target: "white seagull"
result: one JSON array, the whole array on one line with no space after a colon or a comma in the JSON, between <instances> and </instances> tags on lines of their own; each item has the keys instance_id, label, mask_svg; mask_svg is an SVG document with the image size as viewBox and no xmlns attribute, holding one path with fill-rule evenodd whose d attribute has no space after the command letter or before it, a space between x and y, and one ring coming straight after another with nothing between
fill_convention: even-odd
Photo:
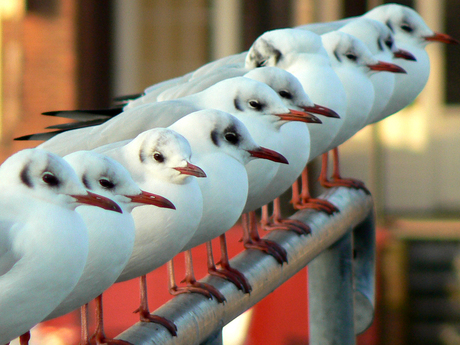
<instances>
[{"instance_id":1,"label":"white seagull","mask_svg":"<svg viewBox=\"0 0 460 345\"><path fill-rule=\"evenodd\" d=\"M245 125L235 117L222 111L207 109L190 114L173 124L169 128L181 134L189 141L193 153L192 162L203 168L208 178L198 181L203 197L203 214L197 230L193 236L182 249L188 251L187 255L191 257L190 249L208 241L208 263L213 261L210 241L215 238L221 236L237 222L245 206L248 194L248 176L245 165L256 157L279 163L287 163L286 159L281 155L258 145L254 141ZM230 267L225 245L225 238L221 237L223 251L221 261L222 270L217 271L213 264L208 267L210 274L218 274L232 281L246 292L250 292L250 287L243 275ZM193 271L190 267L187 272L186 282L192 286L196 285L195 279L192 275Z\"/></svg>"},{"instance_id":2,"label":"white seagull","mask_svg":"<svg viewBox=\"0 0 460 345\"><path fill-rule=\"evenodd\" d=\"M202 215L203 203L201 192L195 177L206 177L205 172L197 166L190 163L192 153L188 141L182 136L171 130L163 128L155 128L142 133L133 139L110 144L97 148L96 151L104 154L120 162L130 173L133 179L142 190L162 195L173 203L176 210L146 206L136 207L131 213L134 219L135 227L135 239L132 255L116 282L120 282L140 277L141 293L142 298L139 309L141 321L150 321L159 323L167 327L171 334L176 334L176 327L172 322L154 315L150 315L147 299L145 275L169 261L182 250L184 246L192 237L198 226Z\"/></svg>"},{"instance_id":3,"label":"white seagull","mask_svg":"<svg viewBox=\"0 0 460 345\"><path fill-rule=\"evenodd\" d=\"M292 220L282 219L279 196L283 193L295 182L302 172L308 161L310 156L310 133L308 124L296 121L282 125L280 129L280 133L282 137L280 150L289 161L289 165L280 165L276 174L272 180L269 187L265 189L260 197L262 201L262 217L261 222L265 230L284 229L291 229L300 233L309 233L309 228L304 223L298 222ZM250 70L245 76L265 83L277 92L286 106L290 109L297 109L316 114L323 115L329 117L338 118L338 115L332 110L313 103L303 89L298 79L290 73L277 67L261 67ZM264 205L273 200L273 213L270 220L268 216L268 205Z\"/></svg>"},{"instance_id":4,"label":"white seagull","mask_svg":"<svg viewBox=\"0 0 460 345\"><path fill-rule=\"evenodd\" d=\"M97 321L96 340L100 343L105 343L108 339L104 336L102 320L102 293L117 280L132 254L135 233L134 222L131 213L136 206L151 205L174 209L174 205L166 199L158 195L142 191L133 180L127 170L115 160L92 151L79 151L64 157L76 172L80 180L88 190L107 197L119 205L123 213L110 212L93 206L79 206L76 210L87 226L89 239L89 253L83 272L77 284L72 291L44 320L49 320L68 313L86 304L96 298ZM81 316L84 316L87 308L83 308ZM82 320L82 326L88 324ZM82 339L88 343L90 339Z\"/></svg>"},{"instance_id":5,"label":"white seagull","mask_svg":"<svg viewBox=\"0 0 460 345\"><path fill-rule=\"evenodd\" d=\"M361 40L367 47L374 57L380 61L391 63L391 62L398 63L402 59L414 61L415 58L412 54L397 47L395 43L394 36L390 29L384 24L369 18L360 17L343 26L339 31L348 33ZM365 123L368 124L373 123L378 118L388 103L394 90L395 80L395 73L375 73L369 76L373 85L375 94L374 103ZM404 77L407 77L407 73Z\"/></svg>"},{"instance_id":6,"label":"white seagull","mask_svg":"<svg viewBox=\"0 0 460 345\"><path fill-rule=\"evenodd\" d=\"M414 55L416 61L404 60L398 62L407 72L407 76L395 76L395 87L391 98L387 105L379 117L374 121L379 121L386 117L395 113L413 102L426 85L430 71L430 64L429 57L424 48L431 42L440 42L450 44L458 44L458 41L446 34L438 33L430 29L419 14L409 7L396 4L387 4L379 6L364 14L364 18L370 18L381 22L387 25L394 34L395 41L398 47L408 51Z\"/></svg>"},{"instance_id":7,"label":"white seagull","mask_svg":"<svg viewBox=\"0 0 460 345\"><path fill-rule=\"evenodd\" d=\"M362 41L353 36L341 31L332 31L321 36L325 48L328 53L332 66L340 79L345 89L347 96L347 106L345 119L338 133L328 148L334 149L334 170L331 181L328 180L326 175L327 169L327 160L323 159L323 166L320 180L323 186L327 187L340 186L345 186L365 189L364 184L360 181L349 179L345 179L340 176L338 155L338 151L337 147L353 136L366 125L369 114L373 107L375 97L373 84L370 79L371 75L382 72L401 73L406 73L402 68L394 64L377 60Z\"/></svg>"},{"instance_id":8,"label":"white seagull","mask_svg":"<svg viewBox=\"0 0 460 345\"><path fill-rule=\"evenodd\" d=\"M312 101L333 110L339 115L341 119L333 118L321 118L323 124L319 126L309 125L310 135L310 154L309 161L328 151L329 146L337 134L345 119L347 103L345 90L339 78L332 68L328 55L323 46L320 36L307 30L293 29L279 29L266 32L257 38L247 53L245 64L246 68L255 68L263 66L275 66L287 70L299 79L300 83ZM302 173L302 193L293 204L295 208L299 209L307 207L314 207L331 213L337 211L336 207L325 201L311 199L308 189L307 172Z\"/></svg>"},{"instance_id":9,"label":"white seagull","mask_svg":"<svg viewBox=\"0 0 460 345\"><path fill-rule=\"evenodd\" d=\"M121 212L120 208L113 202L96 194L87 192L69 165L56 155L39 149L26 149L15 154L7 159L0 167L1 204L0 231L0 343L5 344L26 332L50 313L72 290L77 283L83 271L88 253L88 236L85 224L75 210L77 206L85 204L102 207L108 210Z\"/></svg>"}]
</instances>

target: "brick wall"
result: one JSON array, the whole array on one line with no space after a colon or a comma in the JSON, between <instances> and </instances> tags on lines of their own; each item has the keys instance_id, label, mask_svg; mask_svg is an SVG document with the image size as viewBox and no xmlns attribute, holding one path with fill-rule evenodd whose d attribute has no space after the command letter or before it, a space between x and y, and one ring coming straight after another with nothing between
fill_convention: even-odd
<instances>
[{"instance_id":1,"label":"brick wall","mask_svg":"<svg viewBox=\"0 0 460 345\"><path fill-rule=\"evenodd\" d=\"M2 161L13 153L23 148L36 146L40 142L13 142L11 138L40 131L46 126L58 123L55 119L39 115L44 111L75 108L76 104L76 70L75 47L76 37L75 0L67 0L55 1L48 1L28 1L29 6L19 19L3 21L3 66L4 98L3 135L0 150L0 160Z\"/></svg>"}]
</instances>

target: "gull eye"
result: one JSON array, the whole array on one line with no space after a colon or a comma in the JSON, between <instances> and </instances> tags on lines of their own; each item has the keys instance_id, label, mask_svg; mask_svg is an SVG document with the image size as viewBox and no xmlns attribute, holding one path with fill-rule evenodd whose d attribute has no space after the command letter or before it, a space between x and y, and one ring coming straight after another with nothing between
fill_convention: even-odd
<instances>
[{"instance_id":1,"label":"gull eye","mask_svg":"<svg viewBox=\"0 0 460 345\"><path fill-rule=\"evenodd\" d=\"M402 23L404 24L400 24L402 25L400 26L403 31L410 33L414 31L414 29L407 23Z\"/></svg>"},{"instance_id":2,"label":"gull eye","mask_svg":"<svg viewBox=\"0 0 460 345\"><path fill-rule=\"evenodd\" d=\"M348 53L344 55L348 58L346 59L348 59L352 61L357 61L357 56L355 54L351 53Z\"/></svg>"},{"instance_id":3,"label":"gull eye","mask_svg":"<svg viewBox=\"0 0 460 345\"><path fill-rule=\"evenodd\" d=\"M58 186L60 182L58 178L53 174L49 172L45 172L42 177L42 180L47 184L50 186Z\"/></svg>"},{"instance_id":4,"label":"gull eye","mask_svg":"<svg viewBox=\"0 0 460 345\"><path fill-rule=\"evenodd\" d=\"M262 108L262 106L260 102L256 100L253 100L249 101L249 106L254 109L257 110L261 110Z\"/></svg>"},{"instance_id":5,"label":"gull eye","mask_svg":"<svg viewBox=\"0 0 460 345\"><path fill-rule=\"evenodd\" d=\"M391 49L393 45L394 42L393 39L389 38L385 41L386 46Z\"/></svg>"},{"instance_id":6,"label":"gull eye","mask_svg":"<svg viewBox=\"0 0 460 345\"><path fill-rule=\"evenodd\" d=\"M230 143L234 145L236 145L239 141L238 135L236 133L232 132L227 132L226 134L225 132L224 138Z\"/></svg>"},{"instance_id":7,"label":"gull eye","mask_svg":"<svg viewBox=\"0 0 460 345\"><path fill-rule=\"evenodd\" d=\"M281 90L280 92L279 90L279 95L283 98L288 99L292 99L292 95L289 91L285 90Z\"/></svg>"},{"instance_id":8,"label":"gull eye","mask_svg":"<svg viewBox=\"0 0 460 345\"><path fill-rule=\"evenodd\" d=\"M115 187L115 184L109 180L105 178L101 178L99 181L99 183L102 187L107 189L111 189Z\"/></svg>"},{"instance_id":9,"label":"gull eye","mask_svg":"<svg viewBox=\"0 0 460 345\"><path fill-rule=\"evenodd\" d=\"M267 65L268 61L266 58L265 60L261 60L261 61L257 63L257 67L263 67Z\"/></svg>"},{"instance_id":10,"label":"gull eye","mask_svg":"<svg viewBox=\"0 0 460 345\"><path fill-rule=\"evenodd\" d=\"M163 155L161 153L157 152L156 151L153 155L153 157L156 161L160 163L164 162L164 158L165 159Z\"/></svg>"}]
</instances>

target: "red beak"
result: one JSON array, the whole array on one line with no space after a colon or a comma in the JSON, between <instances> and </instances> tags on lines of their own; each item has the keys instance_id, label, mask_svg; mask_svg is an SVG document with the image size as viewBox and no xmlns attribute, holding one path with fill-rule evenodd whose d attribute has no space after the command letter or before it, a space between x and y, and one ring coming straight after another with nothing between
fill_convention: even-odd
<instances>
[{"instance_id":1,"label":"red beak","mask_svg":"<svg viewBox=\"0 0 460 345\"><path fill-rule=\"evenodd\" d=\"M302 107L305 111L310 112L316 114L322 115L327 117L336 118L340 118L340 117L336 112L329 108L321 106L317 104L313 105L315 106L309 107Z\"/></svg>"},{"instance_id":2,"label":"red beak","mask_svg":"<svg viewBox=\"0 0 460 345\"><path fill-rule=\"evenodd\" d=\"M176 209L172 202L171 202L167 199L161 196L144 191L142 191L142 193L137 195L129 196L125 196L129 198L130 198L132 202L137 203L149 205L153 205L162 208Z\"/></svg>"},{"instance_id":3,"label":"red beak","mask_svg":"<svg viewBox=\"0 0 460 345\"><path fill-rule=\"evenodd\" d=\"M117 212L122 213L122 211L118 204L117 204L113 201L107 198L91 192L87 191L88 194L84 195L69 195L72 197L76 199L78 203L83 204L100 207L106 210L114 211Z\"/></svg>"},{"instance_id":4,"label":"red beak","mask_svg":"<svg viewBox=\"0 0 460 345\"><path fill-rule=\"evenodd\" d=\"M448 44L459 44L459 41L455 39L449 35L435 32L432 36L426 36L424 37L426 41L435 42L440 42Z\"/></svg>"},{"instance_id":5,"label":"red beak","mask_svg":"<svg viewBox=\"0 0 460 345\"><path fill-rule=\"evenodd\" d=\"M248 150L248 151L252 157L270 160L276 162L285 164L289 164L287 160L284 156L277 152L263 147L259 147L259 148L252 150Z\"/></svg>"},{"instance_id":6,"label":"red beak","mask_svg":"<svg viewBox=\"0 0 460 345\"><path fill-rule=\"evenodd\" d=\"M394 64L381 61L377 61L379 62L377 64L369 65L368 66L371 70L378 71L384 71L396 73L407 73L404 69L399 66Z\"/></svg>"},{"instance_id":7,"label":"red beak","mask_svg":"<svg viewBox=\"0 0 460 345\"><path fill-rule=\"evenodd\" d=\"M175 167L174 169L178 171L182 174L184 174L199 177L206 177L206 175L204 171L200 168L199 167L188 162L187 161L187 165L184 167Z\"/></svg>"},{"instance_id":8,"label":"red beak","mask_svg":"<svg viewBox=\"0 0 460 345\"><path fill-rule=\"evenodd\" d=\"M401 58L407 60L413 61L417 61L414 55L408 51L401 49L398 50L393 53L394 58Z\"/></svg>"},{"instance_id":9,"label":"red beak","mask_svg":"<svg viewBox=\"0 0 460 345\"><path fill-rule=\"evenodd\" d=\"M277 116L281 118L282 120L287 121L295 121L309 123L322 123L320 119L313 115L309 113L303 111L299 111L291 109L288 109L291 111L288 113L278 114L274 114Z\"/></svg>"}]
</instances>

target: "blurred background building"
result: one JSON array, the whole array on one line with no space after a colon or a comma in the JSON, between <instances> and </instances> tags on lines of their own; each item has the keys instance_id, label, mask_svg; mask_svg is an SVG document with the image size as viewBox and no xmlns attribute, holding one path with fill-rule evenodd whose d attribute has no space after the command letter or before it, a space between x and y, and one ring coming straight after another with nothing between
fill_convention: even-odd
<instances>
[{"instance_id":1,"label":"blurred background building","mask_svg":"<svg viewBox=\"0 0 460 345\"><path fill-rule=\"evenodd\" d=\"M13 137L41 131L47 126L64 121L39 115L44 111L77 108L99 108L109 106L114 96L139 92L151 84L186 73L214 59L246 50L257 36L269 29L294 26L310 22L327 21L360 14L386 1L374 0L78 0L0 0L0 111L1 161L21 148L37 146L37 142L12 142ZM459 210L460 206L460 47L432 44L428 47L431 63L431 75L426 88L416 101L406 109L377 125L366 128L344 145L341 151L345 175L364 179L373 193L379 220L379 290L378 313L374 326L359 339L361 344L460 344L460 308L459 304L460 234ZM253 309L245 324L249 331L245 344L306 344L308 337L306 294L306 275L305 270ZM396 2L416 8L431 28L460 38L460 2L456 0L405 0ZM136 321L136 316L129 313L136 308L137 283L131 282L109 290L106 315L108 334L115 335ZM78 343L78 312L41 327L48 336L41 344ZM160 270L150 277L161 289L151 304L156 307L168 299L164 271ZM226 344L238 344L236 339ZM34 342L41 343L38 335Z\"/></svg>"}]
</instances>

